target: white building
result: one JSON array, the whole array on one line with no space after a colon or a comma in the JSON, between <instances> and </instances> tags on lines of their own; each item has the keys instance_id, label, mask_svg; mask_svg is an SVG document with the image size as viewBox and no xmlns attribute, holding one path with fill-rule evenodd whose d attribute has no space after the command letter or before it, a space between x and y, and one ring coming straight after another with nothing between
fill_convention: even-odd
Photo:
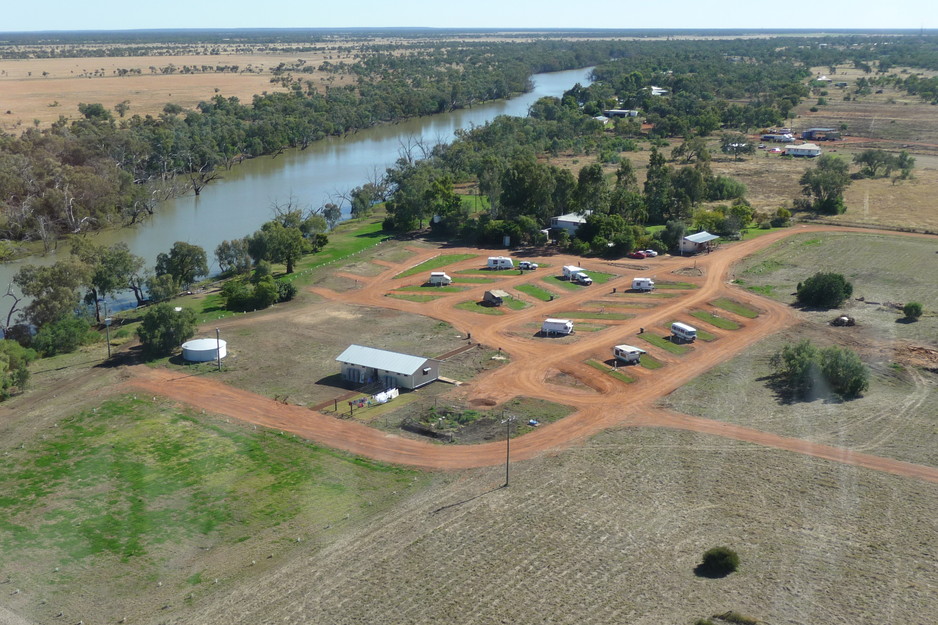
<instances>
[{"instance_id":1,"label":"white building","mask_svg":"<svg viewBox=\"0 0 938 625\"><path fill-rule=\"evenodd\" d=\"M807 157L811 158L820 156L822 152L820 147L818 145L811 143L804 143L804 144L793 146L786 148L785 154L796 157Z\"/></svg>"},{"instance_id":2,"label":"white building","mask_svg":"<svg viewBox=\"0 0 938 625\"><path fill-rule=\"evenodd\" d=\"M551 229L563 229L571 236L575 235L577 228L586 222L588 217L592 211L587 211L583 214L573 213L569 213L551 218Z\"/></svg>"},{"instance_id":3,"label":"white building","mask_svg":"<svg viewBox=\"0 0 938 625\"><path fill-rule=\"evenodd\" d=\"M686 253L691 254L707 251L711 248L710 242L720 237L706 231L702 231L698 233L686 236L679 242L679 248L682 255Z\"/></svg>"},{"instance_id":4,"label":"white building","mask_svg":"<svg viewBox=\"0 0 938 625\"><path fill-rule=\"evenodd\" d=\"M397 387L401 388L414 389L434 381L439 377L439 360L405 354L352 344L341 354L336 359L341 365L343 379L356 384L364 384L374 382L380 382L387 388Z\"/></svg>"}]
</instances>

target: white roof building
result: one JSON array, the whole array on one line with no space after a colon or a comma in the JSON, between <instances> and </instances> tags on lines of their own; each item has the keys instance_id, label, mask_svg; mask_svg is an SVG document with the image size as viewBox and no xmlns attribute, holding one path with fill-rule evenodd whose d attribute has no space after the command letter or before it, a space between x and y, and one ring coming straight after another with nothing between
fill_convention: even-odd
<instances>
[{"instance_id":1,"label":"white roof building","mask_svg":"<svg viewBox=\"0 0 938 625\"><path fill-rule=\"evenodd\" d=\"M679 242L680 253L696 253L710 249L710 242L719 238L719 236L702 230L701 232L686 236Z\"/></svg>"},{"instance_id":2,"label":"white roof building","mask_svg":"<svg viewBox=\"0 0 938 625\"><path fill-rule=\"evenodd\" d=\"M588 217L593 211L587 211L583 214L575 213L569 213L551 218L551 228L562 229L568 232L571 236L575 235L577 228L586 222Z\"/></svg>"},{"instance_id":3,"label":"white roof building","mask_svg":"<svg viewBox=\"0 0 938 625\"><path fill-rule=\"evenodd\" d=\"M341 363L343 379L358 384L365 384L373 382L382 382L386 388L398 387L414 389L434 381L439 377L439 360L357 345L351 345L337 357L336 361Z\"/></svg>"}]
</instances>

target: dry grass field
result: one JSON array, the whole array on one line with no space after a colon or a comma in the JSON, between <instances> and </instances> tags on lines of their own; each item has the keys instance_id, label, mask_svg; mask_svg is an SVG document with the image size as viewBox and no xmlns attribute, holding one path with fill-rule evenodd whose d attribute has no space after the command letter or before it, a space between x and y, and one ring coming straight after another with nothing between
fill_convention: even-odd
<instances>
[{"instance_id":1,"label":"dry grass field","mask_svg":"<svg viewBox=\"0 0 938 625\"><path fill-rule=\"evenodd\" d=\"M318 68L323 61L354 63L358 57L351 51L325 51L287 54L282 52L214 55L184 55L35 59L0 59L0 131L19 132L39 121L39 127L46 127L61 116L78 118L78 103L100 103L113 112L113 107L120 102L129 101L128 115L158 115L168 102L191 108L217 94L236 97L248 103L255 94L284 90L280 83L271 83L271 70L281 63L293 64L302 58L308 66ZM350 80L348 76L316 71L312 73L293 73L295 77L321 87L342 84ZM180 73L187 66L239 66L239 72ZM140 75L117 76L117 71L122 70L140 70ZM161 69L174 64L178 69L175 73L162 73Z\"/></svg>"}]
</instances>

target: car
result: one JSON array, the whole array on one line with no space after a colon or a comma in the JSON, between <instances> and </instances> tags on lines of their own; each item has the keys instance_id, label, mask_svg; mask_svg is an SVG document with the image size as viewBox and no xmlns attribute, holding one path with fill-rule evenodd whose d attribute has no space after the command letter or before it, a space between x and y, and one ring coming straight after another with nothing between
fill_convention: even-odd
<instances>
[{"instance_id":1,"label":"car","mask_svg":"<svg viewBox=\"0 0 938 625\"><path fill-rule=\"evenodd\" d=\"M645 252L641 251L634 251L626 255L628 258L637 259L643 259L647 256Z\"/></svg>"},{"instance_id":2,"label":"car","mask_svg":"<svg viewBox=\"0 0 938 625\"><path fill-rule=\"evenodd\" d=\"M530 261L520 261L518 266L520 270L536 270L539 266L538 264Z\"/></svg>"},{"instance_id":3,"label":"car","mask_svg":"<svg viewBox=\"0 0 938 625\"><path fill-rule=\"evenodd\" d=\"M767 146L763 143L764 144L760 144L756 147L758 147L758 149L766 149Z\"/></svg>"},{"instance_id":4,"label":"car","mask_svg":"<svg viewBox=\"0 0 938 625\"><path fill-rule=\"evenodd\" d=\"M648 257L655 257L659 254L658 253L657 251L650 249L648 249L643 251L647 258Z\"/></svg>"},{"instance_id":5,"label":"car","mask_svg":"<svg viewBox=\"0 0 938 625\"><path fill-rule=\"evenodd\" d=\"M773 153L781 153L782 151L782 149L778 147L774 147L770 149L769 148L768 152Z\"/></svg>"}]
</instances>

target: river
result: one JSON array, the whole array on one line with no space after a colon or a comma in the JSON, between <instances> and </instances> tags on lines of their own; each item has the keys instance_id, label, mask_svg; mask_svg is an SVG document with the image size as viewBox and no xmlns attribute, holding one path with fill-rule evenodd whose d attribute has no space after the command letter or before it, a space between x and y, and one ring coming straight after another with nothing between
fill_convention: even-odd
<instances>
[{"instance_id":1,"label":"river","mask_svg":"<svg viewBox=\"0 0 938 625\"><path fill-rule=\"evenodd\" d=\"M375 127L342 137L329 138L312 144L305 150L289 150L276 157L266 156L248 160L223 173L224 179L206 187L200 196L188 195L161 203L148 220L133 227L110 230L92 235L96 242L109 245L122 240L152 268L158 253L167 251L176 240L203 246L210 260L212 273L218 272L214 262L214 249L221 241L246 236L272 218L272 205L292 200L300 206L316 208L365 182L377 172L378 177L397 160L402 146L417 141L430 145L452 141L456 130L484 124L499 115L524 116L532 104L541 97L560 96L577 82L587 85L592 67L574 70L532 75L533 90L512 99L481 104L472 108ZM0 264L0 285L7 285L22 264L50 264L56 260L56 254L23 258L16 262Z\"/></svg>"}]
</instances>

